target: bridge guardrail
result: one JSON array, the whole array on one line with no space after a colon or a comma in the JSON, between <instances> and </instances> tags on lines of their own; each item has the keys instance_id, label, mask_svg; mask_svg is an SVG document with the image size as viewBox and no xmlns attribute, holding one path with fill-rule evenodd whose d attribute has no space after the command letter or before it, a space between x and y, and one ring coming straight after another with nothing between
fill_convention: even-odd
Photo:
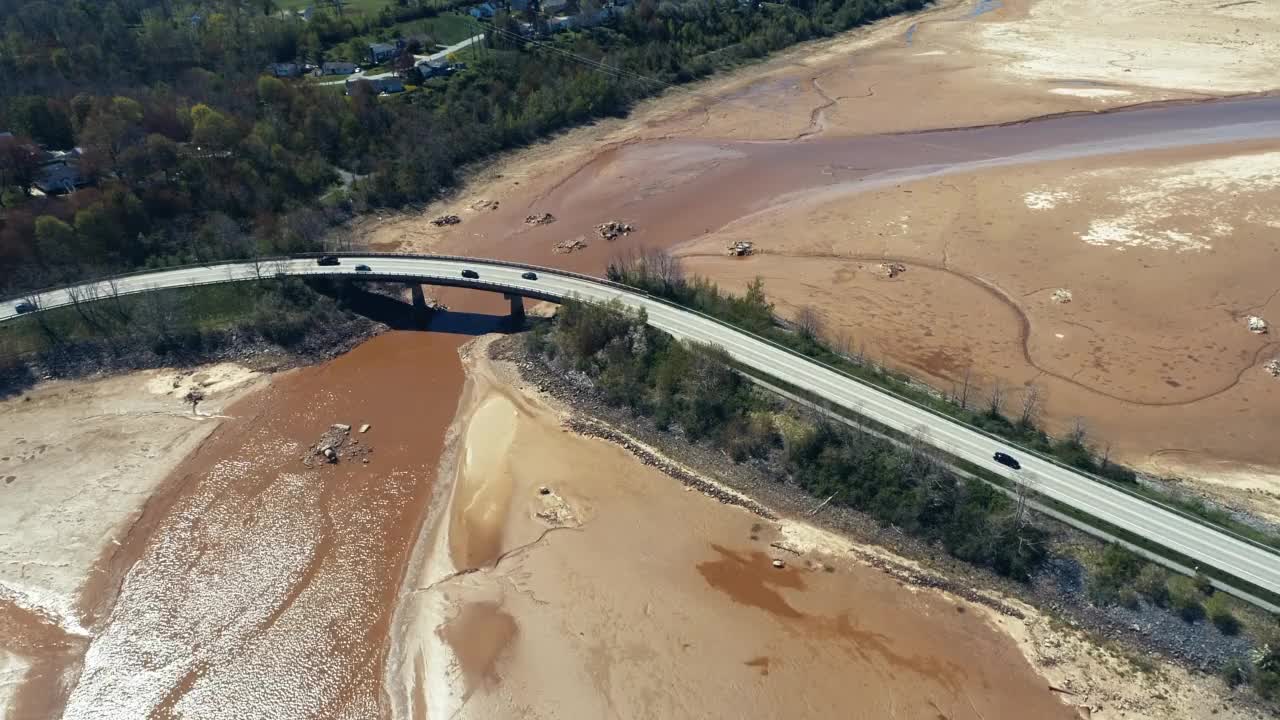
<instances>
[{"instance_id":1,"label":"bridge guardrail","mask_svg":"<svg viewBox=\"0 0 1280 720\"><path fill-rule=\"evenodd\" d=\"M227 266L241 266L257 262L264 265L281 261L311 259L329 255L345 258L387 258L456 261L475 264L526 269L559 275L614 288L698 316L825 369L871 390L882 393L946 421L1005 445L1011 445L1045 462L1115 490L1279 557L1280 549L1260 542L1186 511L1141 494L1116 482L1066 464L1056 458L1017 444L979 427L962 421L891 389L876 385L770 339L733 325L721 319L627 285L606 279L575 272L525 263L462 256L367 252L335 252L331 253L308 253L243 260L230 260L207 264L196 263L155 269L135 271L70 285L57 286L5 299L6 302L80 286L106 283L112 280L171 271L198 268L212 269ZM189 283L184 287L193 287L251 280L255 278L228 278L224 280ZM465 286L489 285L499 291L520 293L520 288L480 281Z\"/></svg>"}]
</instances>

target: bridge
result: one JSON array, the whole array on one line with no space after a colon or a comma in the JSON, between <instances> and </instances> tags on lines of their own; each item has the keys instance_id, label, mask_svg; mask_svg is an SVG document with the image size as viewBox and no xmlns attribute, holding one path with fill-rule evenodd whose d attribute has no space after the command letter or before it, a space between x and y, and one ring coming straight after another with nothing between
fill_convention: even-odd
<instances>
[{"instance_id":1,"label":"bridge","mask_svg":"<svg viewBox=\"0 0 1280 720\"><path fill-rule=\"evenodd\" d=\"M556 301L571 297L598 304L616 301L628 308L645 311L650 325L679 339L719 345L740 366L869 419L902 435L920 438L949 456L985 472L1034 489L1034 493L1147 543L1153 543L1195 564L1211 567L1240 583L1213 581L1221 589L1277 613L1280 607L1256 595L1254 587L1280 597L1280 552L1175 508L1151 501L1123 487L1067 466L1052 458L1023 450L1018 453L1023 469L1015 471L992 460L995 451L1009 448L1008 442L913 402L718 320L625 286L580 274L476 258L345 253L337 266L319 266L314 258L287 258L186 267L124 275L111 279L43 291L29 298L42 311L83 301L164 289L285 277L335 277L460 287L502 293L513 301L513 311L522 297ZM18 317L13 299L0 307L0 323ZM1186 573L1195 569L1143 551L1145 555ZM1094 534L1110 539L1109 532L1091 528ZM356 271L356 265L368 265L370 271ZM463 277L463 270L473 271L476 277Z\"/></svg>"}]
</instances>

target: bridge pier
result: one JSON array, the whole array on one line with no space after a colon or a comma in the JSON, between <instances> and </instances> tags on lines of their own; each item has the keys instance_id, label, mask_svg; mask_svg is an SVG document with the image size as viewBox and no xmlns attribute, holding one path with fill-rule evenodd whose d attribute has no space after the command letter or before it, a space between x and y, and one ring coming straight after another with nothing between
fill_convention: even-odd
<instances>
[{"instance_id":1,"label":"bridge pier","mask_svg":"<svg viewBox=\"0 0 1280 720\"><path fill-rule=\"evenodd\" d=\"M516 294L508 294L504 293L504 298L510 301L510 307L509 319L515 329L523 327L525 320L525 309L523 303L523 296Z\"/></svg>"},{"instance_id":2,"label":"bridge pier","mask_svg":"<svg viewBox=\"0 0 1280 720\"><path fill-rule=\"evenodd\" d=\"M413 315L415 325L420 329L425 329L428 325L430 314L426 304L424 292L421 285L415 283L410 285L412 297Z\"/></svg>"}]
</instances>

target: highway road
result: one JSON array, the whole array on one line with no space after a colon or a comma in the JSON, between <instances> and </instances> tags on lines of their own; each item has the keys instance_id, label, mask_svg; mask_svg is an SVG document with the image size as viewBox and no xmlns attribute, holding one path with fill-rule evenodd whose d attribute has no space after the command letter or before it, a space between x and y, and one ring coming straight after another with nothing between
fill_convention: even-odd
<instances>
[{"instance_id":1,"label":"highway road","mask_svg":"<svg viewBox=\"0 0 1280 720\"><path fill-rule=\"evenodd\" d=\"M521 277L531 268L480 260L418 256L344 255L339 267L318 266L313 258L193 267L124 276L115 281L116 291L123 294L168 288L270 277L280 273L302 276L362 275L370 278L418 281L524 294L549 299L574 297L595 302L619 301L625 306L645 310L651 325L678 338L720 345L739 363L909 435L918 436L946 453L1031 487L1039 493L1177 553L1280 596L1280 554L1131 495L1039 457L1013 451L1023 466L1019 472L994 462L992 455L998 449L1010 449L994 438L790 352L763 339L732 328L700 314L600 280L537 267L535 281ZM46 292L34 299L43 310L70 304L75 294L82 298L109 297L113 291L108 283L94 283ZM0 323L16 316L15 300L0 305ZM479 280L466 280L460 276L463 269L476 270ZM374 273L356 273L356 264L368 264Z\"/></svg>"}]
</instances>

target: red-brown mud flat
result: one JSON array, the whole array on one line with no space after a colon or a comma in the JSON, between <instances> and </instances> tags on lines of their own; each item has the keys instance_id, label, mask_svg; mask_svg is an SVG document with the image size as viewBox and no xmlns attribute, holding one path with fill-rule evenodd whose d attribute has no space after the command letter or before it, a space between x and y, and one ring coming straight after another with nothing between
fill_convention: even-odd
<instances>
[{"instance_id":1,"label":"red-brown mud flat","mask_svg":"<svg viewBox=\"0 0 1280 720\"><path fill-rule=\"evenodd\" d=\"M166 496L152 499L159 509L134 527L112 562L124 570L123 581L109 615L87 649L82 672L64 709L66 718L374 718L388 715L382 684L388 626L408 554L426 511L442 444L462 386L457 335L390 332L330 362L286 374L229 412L234 418L223 425L173 475ZM319 438L337 422L352 426L340 460L335 465L304 461Z\"/></svg>"}]
</instances>

